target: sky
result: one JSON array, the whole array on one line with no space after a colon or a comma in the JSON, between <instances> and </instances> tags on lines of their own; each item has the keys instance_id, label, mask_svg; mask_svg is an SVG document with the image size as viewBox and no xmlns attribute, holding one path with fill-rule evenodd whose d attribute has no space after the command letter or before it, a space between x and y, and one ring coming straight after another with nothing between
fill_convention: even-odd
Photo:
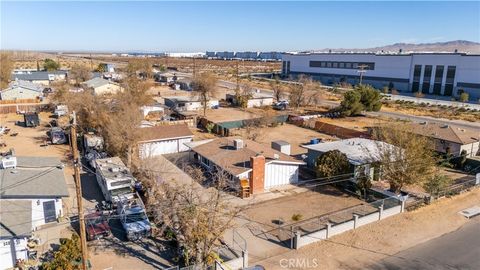
<instances>
[{"instance_id":1,"label":"sky","mask_svg":"<svg viewBox=\"0 0 480 270\"><path fill-rule=\"evenodd\" d=\"M416 43L439 42L453 40L465 40L480 42L480 2L395 2L391 1L373 2L277 2L273 1L261 2L220 2L170 2L114 1L94 2L90 1L22 2L0 1L1 32L0 49L72 51L97 51L120 52L136 51L153 52L195 52L228 50L233 51L292 51L331 48L366 48L391 44L399 42Z\"/></svg>"}]
</instances>

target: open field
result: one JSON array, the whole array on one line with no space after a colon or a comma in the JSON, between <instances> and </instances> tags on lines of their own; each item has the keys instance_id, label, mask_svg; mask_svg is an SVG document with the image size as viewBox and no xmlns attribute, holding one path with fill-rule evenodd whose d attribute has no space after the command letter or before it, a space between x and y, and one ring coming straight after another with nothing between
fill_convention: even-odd
<instances>
[{"instance_id":1,"label":"open field","mask_svg":"<svg viewBox=\"0 0 480 270\"><path fill-rule=\"evenodd\" d=\"M258 128L255 130L259 135L256 140L258 142L270 147L272 141L281 140L286 141L291 144L291 155L298 156L307 152L307 149L301 147L302 144L308 144L310 140L315 138L319 138L326 141L334 140L335 139L331 136L308 129L289 124L285 124L274 127L266 127ZM235 130L233 134L244 136L246 135L246 129L241 129L239 130Z\"/></svg>"}]
</instances>

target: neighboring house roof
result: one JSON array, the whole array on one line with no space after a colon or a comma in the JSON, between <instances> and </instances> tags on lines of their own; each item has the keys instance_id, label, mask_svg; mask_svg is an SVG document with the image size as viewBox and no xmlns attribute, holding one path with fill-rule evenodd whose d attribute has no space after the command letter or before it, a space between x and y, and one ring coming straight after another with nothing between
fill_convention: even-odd
<instances>
[{"instance_id":1,"label":"neighboring house roof","mask_svg":"<svg viewBox=\"0 0 480 270\"><path fill-rule=\"evenodd\" d=\"M26 80L30 81L39 80L37 81L44 80L49 80L49 72L45 71L33 71L35 72L24 73L20 73L12 74L11 79L14 80Z\"/></svg>"},{"instance_id":2,"label":"neighboring house roof","mask_svg":"<svg viewBox=\"0 0 480 270\"><path fill-rule=\"evenodd\" d=\"M0 214L1 218L0 223L0 238L10 238L24 236L30 236L32 229L32 202L29 200L0 200Z\"/></svg>"},{"instance_id":3,"label":"neighboring house roof","mask_svg":"<svg viewBox=\"0 0 480 270\"><path fill-rule=\"evenodd\" d=\"M412 132L421 135L441 140L443 140L460 144L469 144L480 140L480 132L473 130L460 127L453 125L448 125L436 123L412 123Z\"/></svg>"},{"instance_id":4,"label":"neighboring house roof","mask_svg":"<svg viewBox=\"0 0 480 270\"><path fill-rule=\"evenodd\" d=\"M17 157L17 168L0 169L0 198L32 198L55 197L65 197L69 196L67 188L62 164L58 158L50 157Z\"/></svg>"},{"instance_id":5,"label":"neighboring house roof","mask_svg":"<svg viewBox=\"0 0 480 270\"><path fill-rule=\"evenodd\" d=\"M195 96L172 96L170 97L164 97L164 99L166 99L171 100L171 101L176 103L183 102L201 102L199 97ZM210 101L214 101L217 99L213 99L213 98L208 101L212 102Z\"/></svg>"},{"instance_id":6,"label":"neighboring house roof","mask_svg":"<svg viewBox=\"0 0 480 270\"><path fill-rule=\"evenodd\" d=\"M253 92L252 94L252 98L250 99L269 99L273 98L273 95L265 93L257 92Z\"/></svg>"},{"instance_id":7,"label":"neighboring house roof","mask_svg":"<svg viewBox=\"0 0 480 270\"><path fill-rule=\"evenodd\" d=\"M27 89L33 91L37 92L42 93L43 89L44 89L43 86L27 81L21 80L15 80L9 84L9 87L1 91L4 92L12 90L19 88Z\"/></svg>"},{"instance_id":8,"label":"neighboring house roof","mask_svg":"<svg viewBox=\"0 0 480 270\"><path fill-rule=\"evenodd\" d=\"M109 84L117 84L115 83L104 79L102 78L96 77L94 78L84 82L85 85L90 88L96 88Z\"/></svg>"},{"instance_id":9,"label":"neighboring house roof","mask_svg":"<svg viewBox=\"0 0 480 270\"><path fill-rule=\"evenodd\" d=\"M179 125L166 125L142 128L142 134L140 142L158 141L162 140L178 138L185 137L193 137L193 133L190 130L186 124L181 124Z\"/></svg>"},{"instance_id":10,"label":"neighboring house roof","mask_svg":"<svg viewBox=\"0 0 480 270\"><path fill-rule=\"evenodd\" d=\"M219 138L192 148L193 151L208 159L233 175L237 175L251 170L250 158L257 155L261 155L265 156L267 162L283 162L301 165L305 164L305 163L271 148L250 140L243 140L244 145L243 148L235 149L233 143L233 139L241 139L239 138Z\"/></svg>"},{"instance_id":11,"label":"neighboring house roof","mask_svg":"<svg viewBox=\"0 0 480 270\"><path fill-rule=\"evenodd\" d=\"M338 150L346 155L349 162L355 165L360 165L370 163L379 160L379 156L380 152L383 147L396 147L392 145L384 142L372 140L361 138L351 138L353 139L348 139L336 141L321 143L309 145L303 145L304 148L323 153L334 150Z\"/></svg>"}]
</instances>

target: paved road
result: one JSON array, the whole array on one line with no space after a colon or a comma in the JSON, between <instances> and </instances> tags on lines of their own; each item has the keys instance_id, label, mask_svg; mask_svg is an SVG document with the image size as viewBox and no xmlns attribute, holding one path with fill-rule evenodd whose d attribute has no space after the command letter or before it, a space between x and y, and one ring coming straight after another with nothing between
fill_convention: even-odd
<instances>
[{"instance_id":1,"label":"paved road","mask_svg":"<svg viewBox=\"0 0 480 270\"><path fill-rule=\"evenodd\" d=\"M459 229L453 232L444 235L396 254L369 267L369 269L374 269L378 270L382 269L421 269L429 270L458 269L480 269L480 217L477 216Z\"/></svg>"}]
</instances>

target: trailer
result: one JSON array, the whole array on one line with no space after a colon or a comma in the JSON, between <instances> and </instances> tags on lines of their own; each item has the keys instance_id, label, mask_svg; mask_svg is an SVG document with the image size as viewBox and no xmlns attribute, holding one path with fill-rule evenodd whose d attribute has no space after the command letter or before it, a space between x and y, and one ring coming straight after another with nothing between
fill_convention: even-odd
<instances>
[{"instance_id":1,"label":"trailer","mask_svg":"<svg viewBox=\"0 0 480 270\"><path fill-rule=\"evenodd\" d=\"M114 205L119 199L119 197L126 198L134 198L134 188L136 180L128 169L124 164L119 157L107 157L109 158L95 159L94 163L96 171L96 176L97 182L104 196L106 201Z\"/></svg>"}]
</instances>

